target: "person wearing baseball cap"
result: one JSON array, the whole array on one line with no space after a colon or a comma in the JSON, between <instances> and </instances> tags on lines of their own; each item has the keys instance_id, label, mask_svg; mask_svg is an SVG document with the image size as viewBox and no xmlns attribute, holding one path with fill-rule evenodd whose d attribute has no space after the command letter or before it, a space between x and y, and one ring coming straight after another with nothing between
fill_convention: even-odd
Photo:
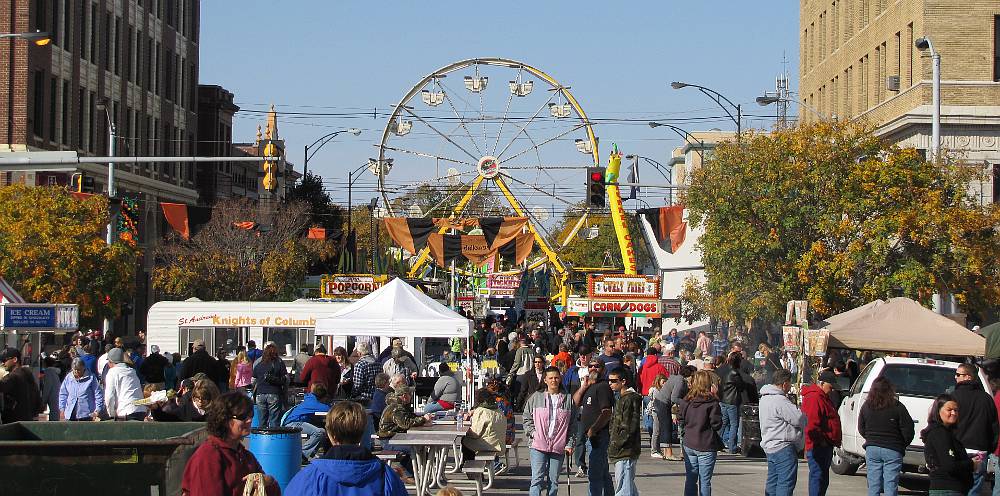
<instances>
[{"instance_id":1,"label":"person wearing baseball cap","mask_svg":"<svg viewBox=\"0 0 1000 496\"><path fill-rule=\"evenodd\" d=\"M110 366L105 379L104 397L108 416L120 421L133 420L140 421L144 419L147 413L146 406L136 405L134 401L143 399L143 390L137 372L126 364L124 350L120 348L113 348L107 353Z\"/></svg>"},{"instance_id":2,"label":"person wearing baseball cap","mask_svg":"<svg viewBox=\"0 0 1000 496\"><path fill-rule=\"evenodd\" d=\"M149 348L149 355L143 359L138 368L139 375L144 379L146 384L151 384L158 390L164 388L165 382L164 370L168 365L168 359L161 354L158 345L151 345Z\"/></svg>"},{"instance_id":3,"label":"person wearing baseball cap","mask_svg":"<svg viewBox=\"0 0 1000 496\"><path fill-rule=\"evenodd\" d=\"M0 397L6 396L0 406L0 421L5 424L20 421L34 421L44 409L38 384L31 370L21 364L21 352L15 348L7 347L0 354L0 366L6 373L0 383Z\"/></svg>"},{"instance_id":4,"label":"person wearing baseball cap","mask_svg":"<svg viewBox=\"0 0 1000 496\"><path fill-rule=\"evenodd\" d=\"M837 377L831 370L825 370L820 373L816 384L804 386L802 390L802 412L807 416L807 424L805 432L805 447L809 470L809 494L822 496L826 494L829 483L829 473L834 448L841 446L841 426L839 416L830 397L830 392L836 387Z\"/></svg>"}]
</instances>

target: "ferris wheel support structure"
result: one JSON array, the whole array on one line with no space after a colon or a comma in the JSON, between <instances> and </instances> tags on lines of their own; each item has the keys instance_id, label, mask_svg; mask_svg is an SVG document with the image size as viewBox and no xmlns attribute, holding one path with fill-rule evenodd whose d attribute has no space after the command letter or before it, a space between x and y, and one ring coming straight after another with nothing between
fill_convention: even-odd
<instances>
[{"instance_id":1,"label":"ferris wheel support structure","mask_svg":"<svg viewBox=\"0 0 1000 496\"><path fill-rule=\"evenodd\" d=\"M535 186L536 182L518 180L516 159L523 160L528 152L537 156L539 173L554 178L538 153L540 148L555 146L569 134L579 131L584 136L576 140L577 150L586 154L594 166L600 163L598 141L588 117L568 88L543 71L522 62L505 58L488 57L461 60L443 67L426 76L409 90L394 108L383 131L377 161L373 160L373 173L377 176L379 191L389 215L396 215L385 181L394 160L386 155L401 153L474 167L478 173L450 214L452 218L460 216L468 207L478 189L487 187L483 181L488 179L494 183L517 215L530 218L526 225L544 256L528 264L528 268L535 268L545 263L551 264L556 276L557 295L552 298L565 305L568 293L567 283L569 272L557 253L569 243L592 212L585 211L562 242L550 234L551 243L542 232L545 228L540 222L512 191L510 187L532 189L532 195L547 194L557 201L573 205L554 192L550 194ZM511 88L495 139L487 139L487 123L497 118L486 114L483 93L487 86L487 77L480 77L480 68L517 71L510 82ZM551 92L546 100L533 113L525 112L520 125L510 124L507 146L499 147L513 98L528 96L534 82L522 80L522 72L542 80ZM626 274L636 274L634 255L617 184L608 184L607 192ZM418 152L407 146L389 145L389 139L394 142L408 133L414 124L424 127L426 135L436 137L449 147L462 151L462 156L451 158L439 153ZM449 74L467 68L475 69L474 76L464 76L466 90L479 95L478 119L468 119L456 108L462 104L471 105L459 95L455 101L442 82ZM529 134L528 127L545 119L539 119L540 113L548 107L552 117L573 123L571 128L543 140L538 139L535 126ZM424 118L414 101L433 107L447 103L442 109L451 109L459 125L452 130L438 128L434 123L442 122L441 118ZM429 250L425 247L420 252L408 273L411 278L417 276L429 260ZM532 142L530 147L507 154L509 148L520 139ZM482 141L471 135L473 126L483 125ZM474 145L475 149L464 147L466 138ZM510 175L502 168L513 165ZM441 228L437 233L444 234L449 229ZM560 178L564 185L567 178Z\"/></svg>"}]
</instances>

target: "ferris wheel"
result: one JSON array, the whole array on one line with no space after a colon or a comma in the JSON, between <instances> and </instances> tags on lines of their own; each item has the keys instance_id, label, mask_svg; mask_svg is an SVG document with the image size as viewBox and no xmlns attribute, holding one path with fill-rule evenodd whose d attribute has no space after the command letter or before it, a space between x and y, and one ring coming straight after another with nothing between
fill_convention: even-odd
<instances>
[{"instance_id":1,"label":"ferris wheel","mask_svg":"<svg viewBox=\"0 0 1000 496\"><path fill-rule=\"evenodd\" d=\"M533 66L515 60L500 58L477 58L455 62L430 73L410 88L389 115L378 148L378 158L369 161L369 168L378 178L378 189L389 215L418 215L440 217L517 215L527 217L528 225L543 256L529 263L529 269L547 263L564 279L567 269L558 256L562 247L579 239L575 234L588 222L584 188L586 169L600 163L597 137L588 117L568 87ZM430 186L441 193L437 206L417 210L399 200L422 186ZM554 229L566 209L581 211L573 227L558 234ZM425 249L412 266L410 276L415 276L429 259Z\"/></svg>"}]
</instances>

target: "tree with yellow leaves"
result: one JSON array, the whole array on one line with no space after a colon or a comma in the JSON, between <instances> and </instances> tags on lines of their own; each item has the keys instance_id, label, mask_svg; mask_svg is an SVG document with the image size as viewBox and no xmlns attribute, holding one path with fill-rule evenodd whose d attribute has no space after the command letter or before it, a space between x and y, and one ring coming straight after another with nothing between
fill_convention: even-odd
<instances>
[{"instance_id":1,"label":"tree with yellow leaves","mask_svg":"<svg viewBox=\"0 0 1000 496\"><path fill-rule=\"evenodd\" d=\"M105 242L105 230L109 221L108 198L96 194L79 200L61 187L29 187L14 184L0 189L0 274L12 284L27 301L35 303L74 303L79 305L81 317L99 319L116 317L133 292L138 252L127 243L117 242L109 246Z\"/></svg>"},{"instance_id":2,"label":"tree with yellow leaves","mask_svg":"<svg viewBox=\"0 0 1000 496\"><path fill-rule=\"evenodd\" d=\"M721 318L739 322L755 319L779 320L789 299L808 299L816 317L830 316L879 298L907 296L929 306L933 294L953 294L973 319L993 311L1000 303L1000 267L994 261L1000 250L1000 209L970 194L970 183L983 179L984 167L952 157L936 162L926 161L918 151L884 143L864 123L821 123L763 134L749 134L739 143L721 143L710 160L693 173L686 199L692 223L705 225L705 233L700 240L706 274L706 285L687 289L708 294L700 303Z\"/></svg>"}]
</instances>

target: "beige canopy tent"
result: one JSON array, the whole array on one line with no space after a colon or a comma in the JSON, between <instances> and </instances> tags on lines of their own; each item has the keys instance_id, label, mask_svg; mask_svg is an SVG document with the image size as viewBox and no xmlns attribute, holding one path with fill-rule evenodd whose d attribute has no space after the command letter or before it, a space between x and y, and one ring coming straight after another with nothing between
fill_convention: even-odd
<instances>
[{"instance_id":1,"label":"beige canopy tent","mask_svg":"<svg viewBox=\"0 0 1000 496\"><path fill-rule=\"evenodd\" d=\"M890 351L962 356L983 356L985 349L984 338L951 320L928 309L908 298L900 297L885 301L877 300L862 306L828 318L824 328L830 331L829 347L877 351Z\"/></svg>"}]
</instances>

